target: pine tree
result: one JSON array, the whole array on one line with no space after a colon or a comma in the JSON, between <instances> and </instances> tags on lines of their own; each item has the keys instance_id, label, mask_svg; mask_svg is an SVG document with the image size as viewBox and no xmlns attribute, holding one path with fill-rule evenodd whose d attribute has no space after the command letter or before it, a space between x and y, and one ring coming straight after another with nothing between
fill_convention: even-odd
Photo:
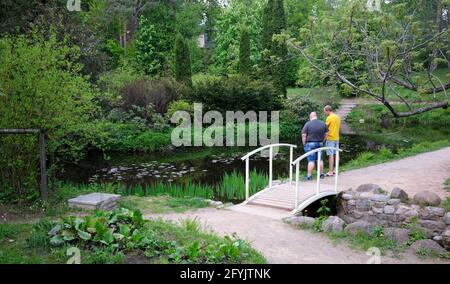
<instances>
[{"instance_id":1,"label":"pine tree","mask_svg":"<svg viewBox=\"0 0 450 284\"><path fill-rule=\"evenodd\" d=\"M251 75L252 71L252 66L250 58L250 41L248 31L247 29L243 28L241 32L240 46L239 53L239 73L242 75Z\"/></svg>"},{"instance_id":2,"label":"pine tree","mask_svg":"<svg viewBox=\"0 0 450 284\"><path fill-rule=\"evenodd\" d=\"M179 82L187 85L192 87L192 76L190 56L188 43L181 34L177 34L175 41L175 48L174 46L175 54L175 79Z\"/></svg>"}]
</instances>

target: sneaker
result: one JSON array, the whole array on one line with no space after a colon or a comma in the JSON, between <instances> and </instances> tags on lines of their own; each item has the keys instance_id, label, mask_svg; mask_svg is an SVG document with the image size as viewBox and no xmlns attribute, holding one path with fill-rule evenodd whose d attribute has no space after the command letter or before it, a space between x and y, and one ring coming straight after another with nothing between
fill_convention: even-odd
<instances>
[{"instance_id":1,"label":"sneaker","mask_svg":"<svg viewBox=\"0 0 450 284\"><path fill-rule=\"evenodd\" d=\"M325 178L325 174L320 174L320 178L323 179Z\"/></svg>"},{"instance_id":2,"label":"sneaker","mask_svg":"<svg viewBox=\"0 0 450 284\"><path fill-rule=\"evenodd\" d=\"M312 180L312 176L306 176L305 179L307 181L311 181Z\"/></svg>"}]
</instances>

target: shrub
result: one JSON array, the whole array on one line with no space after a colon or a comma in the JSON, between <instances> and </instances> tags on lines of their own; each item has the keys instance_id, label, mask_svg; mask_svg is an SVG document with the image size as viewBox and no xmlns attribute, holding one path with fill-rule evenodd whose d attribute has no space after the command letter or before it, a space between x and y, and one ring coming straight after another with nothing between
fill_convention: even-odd
<instances>
[{"instance_id":1,"label":"shrub","mask_svg":"<svg viewBox=\"0 0 450 284\"><path fill-rule=\"evenodd\" d=\"M146 108L150 104L152 104L157 112L161 114L165 113L170 102L171 102L177 98L177 88L176 83L168 79L150 80L143 78L123 86L119 91L123 101L122 106L126 111L131 111L136 107Z\"/></svg>"},{"instance_id":2,"label":"shrub","mask_svg":"<svg viewBox=\"0 0 450 284\"><path fill-rule=\"evenodd\" d=\"M185 100L176 100L178 101L173 101L173 102L169 104L166 116L169 120L175 112L180 111L185 111L192 115L193 115L193 105L188 102Z\"/></svg>"},{"instance_id":3,"label":"shrub","mask_svg":"<svg viewBox=\"0 0 450 284\"><path fill-rule=\"evenodd\" d=\"M301 96L295 96L287 99L284 104L284 109L280 113L280 135L282 139L290 139L295 138L300 135L303 126L309 119L309 114L314 111L318 112L319 116L323 107L323 106L316 101L310 98Z\"/></svg>"},{"instance_id":4,"label":"shrub","mask_svg":"<svg viewBox=\"0 0 450 284\"><path fill-rule=\"evenodd\" d=\"M191 101L203 103L205 109L216 110L221 112L230 111L235 111L239 110L246 112L251 110L258 111L263 110L268 111L277 110L281 108L280 94L269 82L258 80L253 80L247 77L235 76L230 77L205 77L201 79L198 78L194 84L194 90L190 97Z\"/></svg>"}]
</instances>

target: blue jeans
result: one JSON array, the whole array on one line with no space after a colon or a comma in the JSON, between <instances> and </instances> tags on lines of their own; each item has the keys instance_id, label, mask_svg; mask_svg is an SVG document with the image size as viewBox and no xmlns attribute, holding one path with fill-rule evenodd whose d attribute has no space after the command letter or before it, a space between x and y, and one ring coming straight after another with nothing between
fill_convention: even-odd
<instances>
[{"instance_id":1,"label":"blue jeans","mask_svg":"<svg viewBox=\"0 0 450 284\"><path fill-rule=\"evenodd\" d=\"M323 147L323 143L321 142L308 142L304 145L304 149L305 153ZM307 157L308 162L313 162L318 160L318 152L317 152L313 154L312 154Z\"/></svg>"}]
</instances>

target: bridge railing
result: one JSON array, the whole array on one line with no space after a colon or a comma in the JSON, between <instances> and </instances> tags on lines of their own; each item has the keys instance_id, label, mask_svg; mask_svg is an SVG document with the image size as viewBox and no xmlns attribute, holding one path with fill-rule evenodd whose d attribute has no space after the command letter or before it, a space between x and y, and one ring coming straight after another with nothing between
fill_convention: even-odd
<instances>
[{"instance_id":1,"label":"bridge railing","mask_svg":"<svg viewBox=\"0 0 450 284\"><path fill-rule=\"evenodd\" d=\"M321 147L308 152L297 158L295 161L291 162L291 166L295 165L296 169L295 170L295 208L297 209L299 205L298 199L300 186L299 181L299 166L300 162L309 156L313 154L318 153L317 166L317 172L316 191L316 195L320 194L320 179L321 174L320 165L322 158L322 151L331 150L336 150L335 168L335 172L334 191L337 192L338 179L339 171L339 153L343 151L339 148L331 147Z\"/></svg>"},{"instance_id":2,"label":"bridge railing","mask_svg":"<svg viewBox=\"0 0 450 284\"><path fill-rule=\"evenodd\" d=\"M263 146L248 153L240 159L245 161L245 189L246 199L244 204L248 202L250 197L250 188L249 183L250 185L249 172L249 158L255 154L267 149L269 149L269 180L268 189L272 188L273 172L273 148L278 147L290 147L289 178L289 182L292 183L293 167L293 149L297 147L296 145L283 143L276 144L272 144Z\"/></svg>"}]
</instances>

